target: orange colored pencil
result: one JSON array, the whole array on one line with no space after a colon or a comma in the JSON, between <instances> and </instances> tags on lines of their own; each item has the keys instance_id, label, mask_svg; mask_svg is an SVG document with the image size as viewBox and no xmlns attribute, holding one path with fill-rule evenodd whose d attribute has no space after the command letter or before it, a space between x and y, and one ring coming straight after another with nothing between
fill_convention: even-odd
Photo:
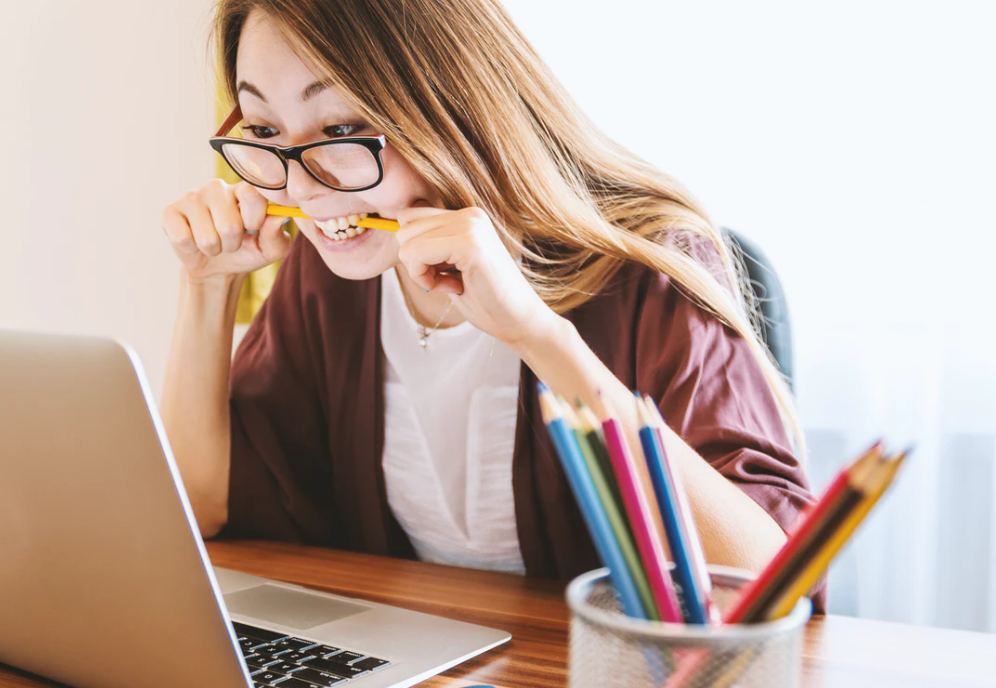
<instances>
[{"instance_id":1,"label":"orange colored pencil","mask_svg":"<svg viewBox=\"0 0 996 688\"><path fill-rule=\"evenodd\" d=\"M384 218L372 217L368 217L359 220L355 225L361 227L396 232L401 227L397 221ZM298 208L273 204L268 204L266 215L312 219Z\"/></svg>"}]
</instances>

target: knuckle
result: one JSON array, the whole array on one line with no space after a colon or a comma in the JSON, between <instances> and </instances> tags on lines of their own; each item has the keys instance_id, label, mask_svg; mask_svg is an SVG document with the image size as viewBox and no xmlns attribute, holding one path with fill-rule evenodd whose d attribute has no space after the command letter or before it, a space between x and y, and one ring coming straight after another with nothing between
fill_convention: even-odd
<instances>
[{"instance_id":1,"label":"knuckle","mask_svg":"<svg viewBox=\"0 0 996 688\"><path fill-rule=\"evenodd\" d=\"M238 236L244 231L241 225L233 221L221 223L217 228L219 233L224 237L229 238Z\"/></svg>"},{"instance_id":2,"label":"knuckle","mask_svg":"<svg viewBox=\"0 0 996 688\"><path fill-rule=\"evenodd\" d=\"M185 252L189 252L197 248L194 239L188 234L170 239L174 246Z\"/></svg>"},{"instance_id":3,"label":"knuckle","mask_svg":"<svg viewBox=\"0 0 996 688\"><path fill-rule=\"evenodd\" d=\"M472 206L464 209L464 213L472 223L483 222L487 222L489 218L488 214L482 209L480 207Z\"/></svg>"},{"instance_id":4,"label":"knuckle","mask_svg":"<svg viewBox=\"0 0 996 688\"><path fill-rule=\"evenodd\" d=\"M213 192L217 192L226 190L229 186L225 181L219 178L214 178L207 182L204 186L205 189Z\"/></svg>"},{"instance_id":5,"label":"knuckle","mask_svg":"<svg viewBox=\"0 0 996 688\"><path fill-rule=\"evenodd\" d=\"M221 251L221 243L218 237L206 237L198 241L197 244L201 251L209 255L214 256L218 255Z\"/></svg>"}]
</instances>

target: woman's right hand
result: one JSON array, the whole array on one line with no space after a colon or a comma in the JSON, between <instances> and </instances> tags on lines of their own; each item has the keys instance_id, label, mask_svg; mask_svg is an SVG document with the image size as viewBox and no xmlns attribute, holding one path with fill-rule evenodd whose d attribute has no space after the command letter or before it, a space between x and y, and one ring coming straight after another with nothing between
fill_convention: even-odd
<instances>
[{"instance_id":1,"label":"woman's right hand","mask_svg":"<svg viewBox=\"0 0 996 688\"><path fill-rule=\"evenodd\" d=\"M267 201L256 188L245 182L232 185L215 178L199 189L189 191L163 210L163 228L190 279L200 281L252 272L283 258L289 252L291 237L281 228L287 218L266 215Z\"/></svg>"}]
</instances>

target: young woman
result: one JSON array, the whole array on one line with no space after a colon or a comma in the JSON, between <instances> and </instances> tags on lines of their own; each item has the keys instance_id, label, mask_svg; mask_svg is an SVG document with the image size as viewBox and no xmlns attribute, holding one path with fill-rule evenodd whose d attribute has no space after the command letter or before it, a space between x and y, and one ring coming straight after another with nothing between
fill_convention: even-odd
<instances>
[{"instance_id":1,"label":"young woman","mask_svg":"<svg viewBox=\"0 0 996 688\"><path fill-rule=\"evenodd\" d=\"M495 0L220 0L216 29L227 90L238 106L224 128L241 122L242 140L217 145L245 182L232 186L215 179L164 209L163 227L183 267L181 296L161 412L202 533L269 538L565 579L600 565L539 415L535 380L542 379L565 398L608 403L632 432L637 425L631 389L653 394L669 424L668 451L687 488L709 562L759 570L779 548L793 519L812 498L790 439L797 429L791 398L754 330L733 259L719 232L680 185L598 132L577 108ZM236 302L243 274L284 258L274 289L230 361ZM292 243L279 218L264 214L268 202L299 207L314 220L298 220L300 235ZM355 229L364 212L398 220L400 232ZM279 153L269 148L323 144Z\"/></svg>"}]
</instances>

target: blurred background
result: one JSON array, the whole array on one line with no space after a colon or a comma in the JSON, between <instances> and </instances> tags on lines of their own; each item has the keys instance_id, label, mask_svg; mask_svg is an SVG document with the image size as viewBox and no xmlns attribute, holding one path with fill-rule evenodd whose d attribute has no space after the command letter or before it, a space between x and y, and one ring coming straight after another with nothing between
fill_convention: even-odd
<instances>
[{"instance_id":1,"label":"blurred background","mask_svg":"<svg viewBox=\"0 0 996 688\"><path fill-rule=\"evenodd\" d=\"M810 473L815 489L821 489L838 467L880 436L894 447L915 443L916 451L894 488L831 571L830 612L909 623L996 632L996 369L992 259L996 228L996 4L982 0L942 3L844 0L820 6L786 1L739 2L616 0L609 6L589 0L504 0L512 16L584 109L609 134L687 185L720 225L733 228L762 247L782 279L792 320L796 392L810 448ZM212 0L175 0L165 3L101 0L31 3L0 0L0 117L3 139L0 191L4 221L0 233L0 327L117 336L137 348L158 397L173 322L178 266L160 229L161 208L214 175L215 161L206 139L215 130L215 90L206 44Z\"/></svg>"}]
</instances>

